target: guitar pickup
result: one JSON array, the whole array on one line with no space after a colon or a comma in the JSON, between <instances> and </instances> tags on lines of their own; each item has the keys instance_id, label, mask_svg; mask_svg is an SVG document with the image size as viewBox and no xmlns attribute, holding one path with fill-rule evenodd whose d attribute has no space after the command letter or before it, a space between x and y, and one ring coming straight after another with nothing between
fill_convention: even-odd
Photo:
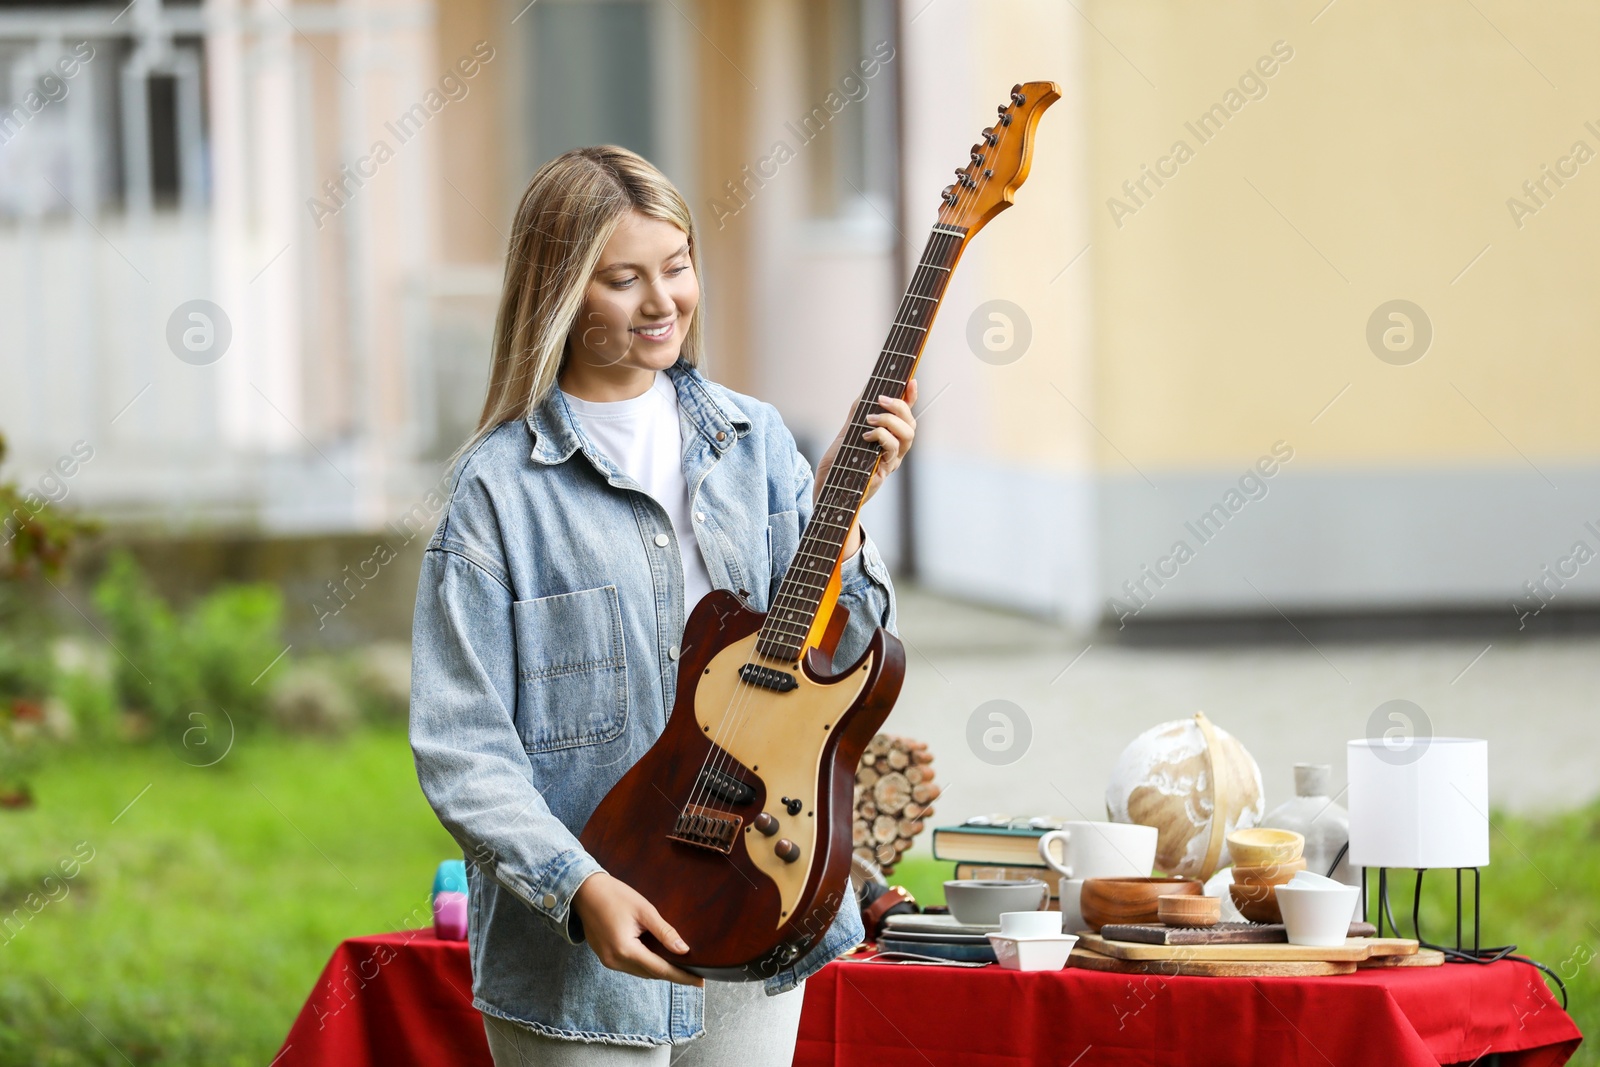
<instances>
[{"instance_id":1,"label":"guitar pickup","mask_svg":"<svg viewBox=\"0 0 1600 1067\"><path fill-rule=\"evenodd\" d=\"M756 794L752 786L729 773L719 769L711 769L702 773L699 780L702 788L705 792L730 805L745 805L754 801Z\"/></svg>"},{"instance_id":2,"label":"guitar pickup","mask_svg":"<svg viewBox=\"0 0 1600 1067\"><path fill-rule=\"evenodd\" d=\"M763 665L751 663L745 663L738 672L742 681L778 692L787 692L798 687L798 683L792 674Z\"/></svg>"},{"instance_id":3,"label":"guitar pickup","mask_svg":"<svg viewBox=\"0 0 1600 1067\"><path fill-rule=\"evenodd\" d=\"M675 823L673 831L667 836L671 839L729 854L742 821L738 816L693 804L681 813Z\"/></svg>"}]
</instances>

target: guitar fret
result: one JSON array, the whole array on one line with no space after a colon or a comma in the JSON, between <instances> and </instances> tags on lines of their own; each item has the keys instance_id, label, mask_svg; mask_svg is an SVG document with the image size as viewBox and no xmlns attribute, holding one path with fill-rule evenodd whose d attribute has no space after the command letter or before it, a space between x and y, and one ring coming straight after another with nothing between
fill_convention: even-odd
<instances>
[{"instance_id":1,"label":"guitar fret","mask_svg":"<svg viewBox=\"0 0 1600 1067\"><path fill-rule=\"evenodd\" d=\"M899 327L903 327L915 329L921 332L926 332L926 328L910 323L895 322L894 326Z\"/></svg>"}]
</instances>

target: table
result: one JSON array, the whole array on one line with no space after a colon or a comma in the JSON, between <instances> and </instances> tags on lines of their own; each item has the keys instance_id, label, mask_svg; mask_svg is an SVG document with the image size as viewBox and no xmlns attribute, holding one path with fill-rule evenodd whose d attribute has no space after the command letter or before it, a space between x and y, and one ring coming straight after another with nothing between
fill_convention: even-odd
<instances>
[{"instance_id":1,"label":"table","mask_svg":"<svg viewBox=\"0 0 1600 1067\"><path fill-rule=\"evenodd\" d=\"M1533 968L1510 961L1489 965L1364 971L1332 978L1168 978L1115 975L1081 970L1024 974L1002 970L886 965L843 960L831 963L807 982L795 1067L885 1067L891 1065L1009 1067L1048 1062L1083 1067L1268 1067L1435 1067L1442 1063L1488 1063L1495 1053L1500 1067L1559 1067L1573 1054L1582 1036ZM272 1066L491 1065L480 1017L471 1006L470 969L465 942L439 942L428 929L354 938L336 948Z\"/></svg>"}]
</instances>

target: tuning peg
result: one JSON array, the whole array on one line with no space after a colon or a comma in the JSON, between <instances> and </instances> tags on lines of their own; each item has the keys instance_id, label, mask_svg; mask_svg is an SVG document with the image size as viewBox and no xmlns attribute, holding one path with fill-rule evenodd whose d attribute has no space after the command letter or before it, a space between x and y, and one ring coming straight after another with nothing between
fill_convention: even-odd
<instances>
[{"instance_id":1,"label":"tuning peg","mask_svg":"<svg viewBox=\"0 0 1600 1067\"><path fill-rule=\"evenodd\" d=\"M1005 105L1002 105L997 108L997 114L1003 118L1006 116L1007 108Z\"/></svg>"},{"instance_id":2,"label":"tuning peg","mask_svg":"<svg viewBox=\"0 0 1600 1067\"><path fill-rule=\"evenodd\" d=\"M1014 91L1011 96L1012 103L1016 106L1022 106L1026 101L1025 96L1019 92Z\"/></svg>"},{"instance_id":3,"label":"tuning peg","mask_svg":"<svg viewBox=\"0 0 1600 1067\"><path fill-rule=\"evenodd\" d=\"M973 164L981 164L983 161L983 157L978 150L979 146L974 145L970 155L971 160Z\"/></svg>"},{"instance_id":4,"label":"tuning peg","mask_svg":"<svg viewBox=\"0 0 1600 1067\"><path fill-rule=\"evenodd\" d=\"M998 143L998 139L993 132L992 127L987 127L982 131L983 143L989 146L993 146Z\"/></svg>"},{"instance_id":5,"label":"tuning peg","mask_svg":"<svg viewBox=\"0 0 1600 1067\"><path fill-rule=\"evenodd\" d=\"M954 184L946 187L941 193L941 198L945 203L953 204L957 201L957 197L954 191Z\"/></svg>"}]
</instances>

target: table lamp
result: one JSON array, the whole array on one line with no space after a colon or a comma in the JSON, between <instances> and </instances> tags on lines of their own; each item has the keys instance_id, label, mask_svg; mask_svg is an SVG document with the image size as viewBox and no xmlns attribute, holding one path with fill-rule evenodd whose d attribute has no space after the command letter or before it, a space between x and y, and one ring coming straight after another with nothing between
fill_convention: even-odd
<instances>
[{"instance_id":1,"label":"table lamp","mask_svg":"<svg viewBox=\"0 0 1600 1067\"><path fill-rule=\"evenodd\" d=\"M1378 869L1376 925L1381 936L1386 916L1391 930L1398 935L1387 896L1388 868L1412 868L1417 874L1412 927L1417 940L1430 948L1418 928L1423 873L1431 868L1456 870L1456 953L1478 955L1480 869L1489 864L1488 741L1466 737L1406 738L1401 745L1380 737L1348 741L1349 862L1362 868L1362 907L1366 914L1367 869ZM1471 869L1473 880L1473 938L1470 950L1463 943L1462 871Z\"/></svg>"}]
</instances>

